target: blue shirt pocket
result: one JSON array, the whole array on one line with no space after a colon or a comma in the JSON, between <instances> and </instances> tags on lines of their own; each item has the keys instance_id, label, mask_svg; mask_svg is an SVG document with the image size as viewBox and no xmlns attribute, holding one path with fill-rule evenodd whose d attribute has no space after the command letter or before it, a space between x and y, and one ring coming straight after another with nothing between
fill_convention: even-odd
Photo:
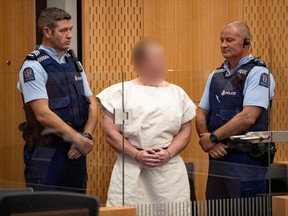
<instances>
[{"instance_id":1,"label":"blue shirt pocket","mask_svg":"<svg viewBox=\"0 0 288 216\"><path fill-rule=\"evenodd\" d=\"M227 122L229 121L236 115L241 111L237 109L220 109L219 114L219 118L224 121Z\"/></svg>"}]
</instances>

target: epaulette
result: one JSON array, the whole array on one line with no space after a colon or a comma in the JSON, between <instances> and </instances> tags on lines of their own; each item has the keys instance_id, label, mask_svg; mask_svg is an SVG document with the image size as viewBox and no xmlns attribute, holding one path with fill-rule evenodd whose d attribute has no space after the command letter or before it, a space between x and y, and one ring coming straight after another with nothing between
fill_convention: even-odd
<instances>
[{"instance_id":1,"label":"epaulette","mask_svg":"<svg viewBox=\"0 0 288 216\"><path fill-rule=\"evenodd\" d=\"M40 63L45 60L50 58L50 56L46 54L41 53L39 50L35 50L33 51L26 56L26 60L36 60Z\"/></svg>"},{"instance_id":2,"label":"epaulette","mask_svg":"<svg viewBox=\"0 0 288 216\"><path fill-rule=\"evenodd\" d=\"M254 58L253 61L257 67L258 66L267 67L265 62L261 60L258 58Z\"/></svg>"},{"instance_id":3,"label":"epaulette","mask_svg":"<svg viewBox=\"0 0 288 216\"><path fill-rule=\"evenodd\" d=\"M31 52L26 56L26 60L37 60L37 57L41 54L39 50L35 50Z\"/></svg>"},{"instance_id":4,"label":"epaulette","mask_svg":"<svg viewBox=\"0 0 288 216\"><path fill-rule=\"evenodd\" d=\"M223 66L225 65L223 64L222 63L221 67L217 68L216 69L214 73L221 73L226 72L225 68Z\"/></svg>"}]
</instances>

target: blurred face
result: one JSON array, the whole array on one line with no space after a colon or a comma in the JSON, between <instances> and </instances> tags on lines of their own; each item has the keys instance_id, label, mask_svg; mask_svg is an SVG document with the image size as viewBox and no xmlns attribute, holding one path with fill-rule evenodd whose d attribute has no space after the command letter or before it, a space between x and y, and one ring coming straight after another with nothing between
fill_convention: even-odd
<instances>
[{"instance_id":1,"label":"blurred face","mask_svg":"<svg viewBox=\"0 0 288 216\"><path fill-rule=\"evenodd\" d=\"M64 51L68 49L70 45L72 37L72 33L71 32L73 27L71 21L72 20L65 20L67 19L63 20L57 21L57 26L54 31L53 31L47 27L44 28L44 37L46 37L49 41L50 46L56 50L57 51Z\"/></svg>"},{"instance_id":2,"label":"blurred face","mask_svg":"<svg viewBox=\"0 0 288 216\"><path fill-rule=\"evenodd\" d=\"M167 72L166 63L165 53L163 48L161 45L155 44L151 44L146 47L145 52L146 53L145 57L139 65L138 64L139 75L144 75L149 77L158 79L165 78Z\"/></svg>"},{"instance_id":3,"label":"blurred face","mask_svg":"<svg viewBox=\"0 0 288 216\"><path fill-rule=\"evenodd\" d=\"M249 49L247 47L243 47L243 44L244 38L240 36L237 29L235 27L231 26L227 26L222 29L220 37L221 45L222 56L228 60L235 59L240 59L245 56L246 56Z\"/></svg>"}]
</instances>

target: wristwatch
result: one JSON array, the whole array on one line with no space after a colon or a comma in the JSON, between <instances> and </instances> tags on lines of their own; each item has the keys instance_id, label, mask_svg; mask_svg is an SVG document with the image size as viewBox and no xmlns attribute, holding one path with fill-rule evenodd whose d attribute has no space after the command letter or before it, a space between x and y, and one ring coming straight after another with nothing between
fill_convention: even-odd
<instances>
[{"instance_id":1,"label":"wristwatch","mask_svg":"<svg viewBox=\"0 0 288 216\"><path fill-rule=\"evenodd\" d=\"M217 137L214 133L210 133L210 140L215 143L218 141Z\"/></svg>"},{"instance_id":2,"label":"wristwatch","mask_svg":"<svg viewBox=\"0 0 288 216\"><path fill-rule=\"evenodd\" d=\"M83 136L91 140L93 140L93 136L89 133L84 133L86 132L82 133L82 137Z\"/></svg>"}]
</instances>

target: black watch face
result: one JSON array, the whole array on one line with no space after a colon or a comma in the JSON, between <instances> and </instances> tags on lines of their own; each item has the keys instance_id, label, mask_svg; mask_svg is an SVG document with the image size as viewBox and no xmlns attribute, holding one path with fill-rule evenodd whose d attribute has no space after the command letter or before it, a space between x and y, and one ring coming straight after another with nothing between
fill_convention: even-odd
<instances>
[{"instance_id":1,"label":"black watch face","mask_svg":"<svg viewBox=\"0 0 288 216\"><path fill-rule=\"evenodd\" d=\"M217 138L215 134L211 134L210 136L210 140L213 142L216 142L217 140Z\"/></svg>"},{"instance_id":2,"label":"black watch face","mask_svg":"<svg viewBox=\"0 0 288 216\"><path fill-rule=\"evenodd\" d=\"M91 134L87 133L83 133L83 136L91 140L93 140L93 138Z\"/></svg>"}]
</instances>

